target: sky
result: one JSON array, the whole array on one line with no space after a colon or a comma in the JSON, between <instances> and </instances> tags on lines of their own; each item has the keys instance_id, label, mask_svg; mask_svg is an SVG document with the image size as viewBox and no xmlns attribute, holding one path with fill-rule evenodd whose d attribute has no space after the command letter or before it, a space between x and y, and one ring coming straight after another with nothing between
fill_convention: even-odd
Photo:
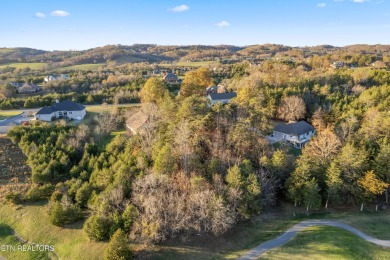
<instances>
[{"instance_id":1,"label":"sky","mask_svg":"<svg viewBox=\"0 0 390 260\"><path fill-rule=\"evenodd\" d=\"M214 45L225 44L241 46L270 43L292 46L310 46L326 44L341 46L356 44L390 44L390 0L216 0L67 0L0 0L0 47L27 47L46 50L82 50L110 44L130 45L143 43L165 45Z\"/></svg>"}]
</instances>

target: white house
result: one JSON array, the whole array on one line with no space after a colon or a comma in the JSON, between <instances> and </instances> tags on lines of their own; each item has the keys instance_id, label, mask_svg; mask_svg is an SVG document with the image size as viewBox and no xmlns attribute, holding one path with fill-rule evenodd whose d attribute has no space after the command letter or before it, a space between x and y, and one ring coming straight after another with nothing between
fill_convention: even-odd
<instances>
[{"instance_id":1,"label":"white house","mask_svg":"<svg viewBox=\"0 0 390 260\"><path fill-rule=\"evenodd\" d=\"M56 103L51 106L46 106L41 109L37 112L35 116L37 120L46 121L52 121L59 118L70 119L80 120L84 118L86 114L86 110L84 106L82 104L73 102L68 100L67 100L60 102L56 101Z\"/></svg>"},{"instance_id":2,"label":"white house","mask_svg":"<svg viewBox=\"0 0 390 260\"><path fill-rule=\"evenodd\" d=\"M273 133L273 137L276 141L280 141L284 140L290 143L295 147L299 149L303 148L304 145L308 142L315 132L315 128L303 120L298 122L288 123L278 123L275 127Z\"/></svg>"},{"instance_id":3,"label":"white house","mask_svg":"<svg viewBox=\"0 0 390 260\"><path fill-rule=\"evenodd\" d=\"M237 96L236 92L229 92L227 93L217 93L209 94L208 93L207 98L210 102L210 104L211 106L219 102L223 104L224 104L228 103L231 99Z\"/></svg>"},{"instance_id":4,"label":"white house","mask_svg":"<svg viewBox=\"0 0 390 260\"><path fill-rule=\"evenodd\" d=\"M46 82L60 80L65 80L69 78L69 76L64 74L59 74L61 75L50 75L45 77L44 80Z\"/></svg>"}]
</instances>

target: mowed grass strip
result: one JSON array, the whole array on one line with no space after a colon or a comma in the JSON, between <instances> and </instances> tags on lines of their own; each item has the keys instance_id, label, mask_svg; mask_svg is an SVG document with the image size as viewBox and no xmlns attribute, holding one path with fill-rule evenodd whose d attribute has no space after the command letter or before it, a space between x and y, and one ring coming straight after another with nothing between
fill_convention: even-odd
<instances>
[{"instance_id":1,"label":"mowed grass strip","mask_svg":"<svg viewBox=\"0 0 390 260\"><path fill-rule=\"evenodd\" d=\"M106 246L106 243L99 243L91 241L88 239L82 230L82 222L62 228L50 224L49 217L47 213L47 205L44 203L36 203L34 204L25 205L20 208L16 208L9 205L0 204L0 222L6 224L17 232L20 236L29 241L32 242L45 245L53 245L55 248L55 252L60 259L83 259L87 260L92 259L102 259L102 254ZM8 258L11 259L20 259L18 258ZM39 258L31 258L34 259L41 259Z\"/></svg>"},{"instance_id":2,"label":"mowed grass strip","mask_svg":"<svg viewBox=\"0 0 390 260\"><path fill-rule=\"evenodd\" d=\"M100 64L84 64L69 66L55 69L55 71L75 71L79 70L84 71L88 70L92 71L97 70L105 66L105 64L104 64L98 63Z\"/></svg>"},{"instance_id":3,"label":"mowed grass strip","mask_svg":"<svg viewBox=\"0 0 390 260\"><path fill-rule=\"evenodd\" d=\"M22 113L22 111L18 110L20 111L15 110L5 111L1 110L0 113L0 120L1 120L14 116L18 115Z\"/></svg>"},{"instance_id":4,"label":"mowed grass strip","mask_svg":"<svg viewBox=\"0 0 390 260\"><path fill-rule=\"evenodd\" d=\"M367 260L372 259L390 259L390 249L385 249L367 242L353 234L347 231L334 227L319 226L306 229L298 234L295 238L283 246L272 250L258 258L270 260L279 259L297 259L301 260L326 259L363 259Z\"/></svg>"},{"instance_id":5,"label":"mowed grass strip","mask_svg":"<svg viewBox=\"0 0 390 260\"><path fill-rule=\"evenodd\" d=\"M24 69L29 67L30 69L37 70L44 70L48 68L48 63L8 63L10 64L5 64L0 66L0 69L3 69L7 67L12 67L18 69Z\"/></svg>"}]
</instances>

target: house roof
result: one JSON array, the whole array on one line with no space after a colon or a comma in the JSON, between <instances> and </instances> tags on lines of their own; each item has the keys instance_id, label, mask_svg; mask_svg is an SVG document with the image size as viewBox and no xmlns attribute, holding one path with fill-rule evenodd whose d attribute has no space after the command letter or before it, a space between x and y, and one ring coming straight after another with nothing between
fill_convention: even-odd
<instances>
[{"instance_id":1,"label":"house roof","mask_svg":"<svg viewBox=\"0 0 390 260\"><path fill-rule=\"evenodd\" d=\"M55 111L51 108L53 107L45 106L41 108L36 114L36 115L43 114L50 114L54 112Z\"/></svg>"},{"instance_id":2,"label":"house roof","mask_svg":"<svg viewBox=\"0 0 390 260\"><path fill-rule=\"evenodd\" d=\"M209 94L210 99L213 100L222 100L231 99L237 96L236 92L229 92L227 93L221 93Z\"/></svg>"},{"instance_id":3,"label":"house roof","mask_svg":"<svg viewBox=\"0 0 390 260\"><path fill-rule=\"evenodd\" d=\"M149 118L144 112L140 111L136 113L129 118L128 118L126 122L126 126L134 131L136 131L146 123Z\"/></svg>"},{"instance_id":4,"label":"house roof","mask_svg":"<svg viewBox=\"0 0 390 260\"><path fill-rule=\"evenodd\" d=\"M274 131L295 136L298 136L302 134L306 133L310 131L314 131L316 129L305 121L298 121L300 122L290 123L279 123L275 126Z\"/></svg>"},{"instance_id":5,"label":"house roof","mask_svg":"<svg viewBox=\"0 0 390 260\"><path fill-rule=\"evenodd\" d=\"M171 73L169 73L164 76L164 80L177 80L178 78L175 74Z\"/></svg>"},{"instance_id":6,"label":"house roof","mask_svg":"<svg viewBox=\"0 0 390 260\"><path fill-rule=\"evenodd\" d=\"M52 107L55 111L80 111L85 109L85 106L81 105L83 104L73 102L69 100L66 100L61 102L53 104Z\"/></svg>"},{"instance_id":7,"label":"house roof","mask_svg":"<svg viewBox=\"0 0 390 260\"><path fill-rule=\"evenodd\" d=\"M50 114L57 111L81 111L85 109L85 108L82 104L73 102L68 100L63 101L58 103L56 103L51 106L50 107L46 106L39 110L36 114Z\"/></svg>"},{"instance_id":8,"label":"house roof","mask_svg":"<svg viewBox=\"0 0 390 260\"><path fill-rule=\"evenodd\" d=\"M31 91L35 91L39 90L39 87L37 85L30 83L25 83L24 85L18 88L18 91L21 92Z\"/></svg>"}]
</instances>

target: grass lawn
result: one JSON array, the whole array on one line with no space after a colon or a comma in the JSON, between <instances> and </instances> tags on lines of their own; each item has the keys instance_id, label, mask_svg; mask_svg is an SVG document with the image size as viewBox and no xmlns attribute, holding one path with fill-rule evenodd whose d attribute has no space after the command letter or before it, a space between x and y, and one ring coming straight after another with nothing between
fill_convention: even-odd
<instances>
[{"instance_id":1,"label":"grass lawn","mask_svg":"<svg viewBox=\"0 0 390 260\"><path fill-rule=\"evenodd\" d=\"M12 67L17 68L24 69L28 67L35 70L42 70L47 69L48 65L47 63L8 63L10 64L5 64L0 66L0 70L1 69L8 67Z\"/></svg>"},{"instance_id":2,"label":"grass lawn","mask_svg":"<svg viewBox=\"0 0 390 260\"><path fill-rule=\"evenodd\" d=\"M55 69L55 71L70 71L85 70L89 70L94 71L92 70L97 70L102 67L106 65L104 64L79 64L81 65L76 65L65 67Z\"/></svg>"},{"instance_id":3,"label":"grass lawn","mask_svg":"<svg viewBox=\"0 0 390 260\"><path fill-rule=\"evenodd\" d=\"M14 116L18 115L22 113L22 111L13 110L7 111L1 110L0 113L0 120L1 120Z\"/></svg>"},{"instance_id":4,"label":"grass lawn","mask_svg":"<svg viewBox=\"0 0 390 260\"><path fill-rule=\"evenodd\" d=\"M199 61L197 62L179 62L171 64L174 66L193 67L203 67L208 66L217 65L220 63L216 61Z\"/></svg>"},{"instance_id":5,"label":"grass lawn","mask_svg":"<svg viewBox=\"0 0 390 260\"><path fill-rule=\"evenodd\" d=\"M294 239L283 246L272 250L266 253L258 259L298 259L302 260L323 259L390 259L390 250L379 247L363 240L350 232L333 227L318 226L309 228L299 233Z\"/></svg>"},{"instance_id":6,"label":"grass lawn","mask_svg":"<svg viewBox=\"0 0 390 260\"><path fill-rule=\"evenodd\" d=\"M25 252L18 250L18 246L22 246L22 245L13 234L13 230L8 226L3 223L0 222L0 257L5 257L8 259L32 260L37 259L49 259L48 254L48 252L30 252L32 251ZM9 246L6 248L1 249L1 246Z\"/></svg>"},{"instance_id":7,"label":"grass lawn","mask_svg":"<svg viewBox=\"0 0 390 260\"><path fill-rule=\"evenodd\" d=\"M34 204L25 205L18 209L9 205L0 205L0 223L3 223L14 229L20 236L29 241L35 243L47 245L53 245L55 248L55 252L60 259L102 259L102 253L106 247L106 243L99 243L90 241L82 231L82 223L75 224L65 228L61 228L50 224L46 211L47 206L42 203ZM3 239L13 240L9 235L0 236L0 245ZM22 259L24 258L11 257L8 259ZM42 259L40 258L31 258L34 259ZM4 254L0 251L0 255Z\"/></svg>"}]
</instances>

